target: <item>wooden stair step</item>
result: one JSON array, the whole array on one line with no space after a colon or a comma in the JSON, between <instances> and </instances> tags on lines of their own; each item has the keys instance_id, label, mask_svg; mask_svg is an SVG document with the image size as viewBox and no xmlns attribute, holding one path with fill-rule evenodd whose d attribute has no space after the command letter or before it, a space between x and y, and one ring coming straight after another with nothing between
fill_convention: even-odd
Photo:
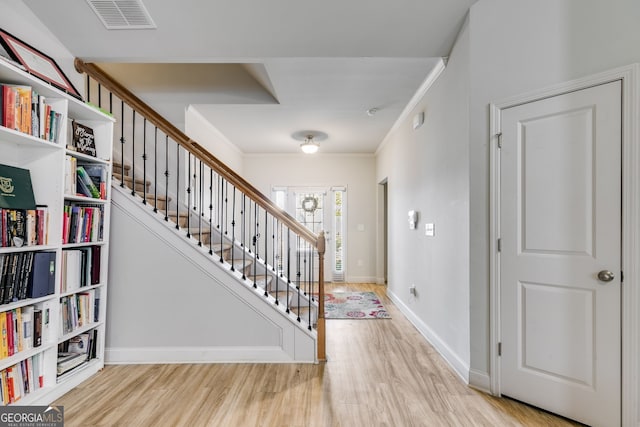
<instances>
[{"instance_id":1,"label":"wooden stair step","mask_svg":"<svg viewBox=\"0 0 640 427\"><path fill-rule=\"evenodd\" d=\"M114 176L118 176L118 177L122 175L122 164L118 162L113 162L112 165L112 172ZM126 164L124 166L124 173L126 177L128 175L131 168L131 166Z\"/></svg>"},{"instance_id":2,"label":"wooden stair step","mask_svg":"<svg viewBox=\"0 0 640 427\"><path fill-rule=\"evenodd\" d=\"M149 192L151 187L151 181L146 181L140 178L135 178L136 191L144 191ZM124 178L124 182L127 187L131 189L132 185L133 178L125 174ZM146 191L145 189L146 186Z\"/></svg>"},{"instance_id":3,"label":"wooden stair step","mask_svg":"<svg viewBox=\"0 0 640 427\"><path fill-rule=\"evenodd\" d=\"M233 266L235 270L242 272L243 270L243 261L242 259L240 260L234 260L233 262ZM250 268L253 262L251 259L246 259L244 262L244 269L248 279L250 278L248 274L246 272L248 268Z\"/></svg>"},{"instance_id":4,"label":"wooden stair step","mask_svg":"<svg viewBox=\"0 0 640 427\"><path fill-rule=\"evenodd\" d=\"M160 210L166 209L167 203L171 201L171 197L167 198L167 197L161 195L157 195L157 203L156 208ZM147 203L153 205L156 200L156 195L152 193L146 193L146 197ZM136 194L141 197L145 197L145 193L141 191L136 191Z\"/></svg>"}]
</instances>

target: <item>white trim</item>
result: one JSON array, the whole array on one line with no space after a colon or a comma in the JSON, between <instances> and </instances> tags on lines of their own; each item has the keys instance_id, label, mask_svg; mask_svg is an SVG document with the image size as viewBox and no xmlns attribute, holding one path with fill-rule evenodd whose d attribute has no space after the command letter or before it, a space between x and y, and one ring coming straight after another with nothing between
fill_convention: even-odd
<instances>
[{"instance_id":1,"label":"white trim","mask_svg":"<svg viewBox=\"0 0 640 427\"><path fill-rule=\"evenodd\" d=\"M346 275L344 280L348 283L377 283L378 279L376 277L370 276L352 276Z\"/></svg>"},{"instance_id":2,"label":"white trim","mask_svg":"<svg viewBox=\"0 0 640 427\"><path fill-rule=\"evenodd\" d=\"M376 157L390 140L391 135L405 122L413 110L419 103L426 94L433 84L444 70L446 66L445 61L446 58L441 58L436 64L406 106L375 151L374 153Z\"/></svg>"},{"instance_id":3,"label":"white trim","mask_svg":"<svg viewBox=\"0 0 640 427\"><path fill-rule=\"evenodd\" d=\"M182 347L149 347L127 348L113 348L105 350L105 364L109 365L128 364L171 364L204 363L285 363L289 362L302 363L315 363L311 361L295 361L279 347Z\"/></svg>"},{"instance_id":4,"label":"white trim","mask_svg":"<svg viewBox=\"0 0 640 427\"><path fill-rule=\"evenodd\" d=\"M391 291L387 289L387 294L396 306L405 316L418 330L424 338L428 341L450 366L461 379L467 384L469 383L470 369L469 365L452 350L445 342L396 295Z\"/></svg>"},{"instance_id":5,"label":"white trim","mask_svg":"<svg viewBox=\"0 0 640 427\"><path fill-rule=\"evenodd\" d=\"M491 382L491 378L489 374L485 372L479 371L472 368L469 373L469 386L474 388L482 392L490 394Z\"/></svg>"},{"instance_id":6,"label":"white trim","mask_svg":"<svg viewBox=\"0 0 640 427\"><path fill-rule=\"evenodd\" d=\"M495 242L499 236L499 202L498 197L499 167L494 135L500 130L500 110L541 99L622 79L623 102L622 115L623 124L622 135L622 150L623 154L622 175L623 200L622 211L622 263L624 274L624 283L622 287L622 374L622 427L640 426L639 380L639 364L638 360L640 325L640 318L637 312L640 307L640 293L638 289L640 282L640 151L639 143L640 139L638 122L640 89L637 81L640 68L637 63L584 78L571 81L500 101L490 105L490 172L490 304L490 337L491 393L499 395L500 374L498 367L497 345L500 336L499 325L499 256L497 255Z\"/></svg>"}]
</instances>

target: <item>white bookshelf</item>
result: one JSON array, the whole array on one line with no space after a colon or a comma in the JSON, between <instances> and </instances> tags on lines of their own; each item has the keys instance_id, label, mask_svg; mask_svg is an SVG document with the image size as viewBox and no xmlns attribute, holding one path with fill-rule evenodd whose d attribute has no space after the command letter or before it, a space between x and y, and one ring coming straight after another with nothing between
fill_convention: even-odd
<instances>
[{"instance_id":1,"label":"white bookshelf","mask_svg":"<svg viewBox=\"0 0 640 427\"><path fill-rule=\"evenodd\" d=\"M42 405L49 404L96 373L104 367L104 360L107 289L111 184L111 160L114 118L25 72L12 64L0 59L0 84L13 84L30 86L46 99L62 117L59 140L55 143L0 126L0 163L30 170L35 200L38 205L46 205L49 213L48 230L48 241L42 245L23 247L0 247L0 258L8 255L33 251L55 252L55 291L52 295L31 299L23 299L0 305L0 313L34 307L48 306L50 314L48 331L43 331L42 345L24 349L8 357L3 357L0 351L0 372L34 357L42 359L43 386L23 396L12 404L21 405ZM100 165L107 170L106 198L102 200L65 193L65 164L67 156L74 156L79 163ZM102 238L98 241L63 243L64 213L66 204L91 205L102 209ZM83 287L62 291L63 250L86 250L92 246L100 246L100 273L95 284L90 280ZM61 375L57 374L58 345L81 334L95 331L95 357L78 367ZM81 293L99 296L98 313L97 317L63 333L63 316L61 304L62 299L72 298ZM70 118L92 129L95 137L96 157L81 154L66 148L70 133Z\"/></svg>"}]
</instances>

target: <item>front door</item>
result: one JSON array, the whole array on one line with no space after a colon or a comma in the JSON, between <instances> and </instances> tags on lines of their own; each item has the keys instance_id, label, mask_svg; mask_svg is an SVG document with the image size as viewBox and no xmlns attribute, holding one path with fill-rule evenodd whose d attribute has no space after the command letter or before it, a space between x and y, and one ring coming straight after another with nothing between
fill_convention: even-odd
<instances>
[{"instance_id":1,"label":"front door","mask_svg":"<svg viewBox=\"0 0 640 427\"><path fill-rule=\"evenodd\" d=\"M621 417L621 84L620 80L556 96L501 110L500 189L499 232L500 236L499 275L501 356L499 361L501 394L520 400L592 426L619 426Z\"/></svg>"}]
</instances>

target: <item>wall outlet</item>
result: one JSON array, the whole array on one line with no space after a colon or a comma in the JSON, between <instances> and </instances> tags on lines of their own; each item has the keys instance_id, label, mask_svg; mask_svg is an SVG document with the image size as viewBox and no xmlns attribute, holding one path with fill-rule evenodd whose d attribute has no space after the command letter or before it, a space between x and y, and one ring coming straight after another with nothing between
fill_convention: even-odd
<instances>
[{"instance_id":1,"label":"wall outlet","mask_svg":"<svg viewBox=\"0 0 640 427\"><path fill-rule=\"evenodd\" d=\"M417 293L415 284L411 284L409 288L409 291L410 295L417 296Z\"/></svg>"}]
</instances>

